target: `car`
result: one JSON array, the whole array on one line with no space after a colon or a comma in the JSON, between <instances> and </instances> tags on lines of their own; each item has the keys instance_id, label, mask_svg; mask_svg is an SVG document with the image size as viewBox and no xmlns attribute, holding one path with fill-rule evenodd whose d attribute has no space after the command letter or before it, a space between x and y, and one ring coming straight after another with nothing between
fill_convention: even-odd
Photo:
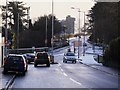
<instances>
[{"instance_id":1,"label":"car","mask_svg":"<svg viewBox=\"0 0 120 90\"><path fill-rule=\"evenodd\" d=\"M34 62L35 54L33 53L28 53L24 54L26 57L28 61L28 63Z\"/></svg>"},{"instance_id":2,"label":"car","mask_svg":"<svg viewBox=\"0 0 120 90\"><path fill-rule=\"evenodd\" d=\"M24 56L22 55L14 54L10 54L5 58L4 63L4 67L3 72L5 75L8 71L19 72L21 72L24 76L26 71L27 71L28 67L28 65Z\"/></svg>"},{"instance_id":3,"label":"car","mask_svg":"<svg viewBox=\"0 0 120 90\"><path fill-rule=\"evenodd\" d=\"M48 55L48 56L50 63L54 64L54 54L53 56L50 52Z\"/></svg>"},{"instance_id":4,"label":"car","mask_svg":"<svg viewBox=\"0 0 120 90\"><path fill-rule=\"evenodd\" d=\"M48 53L46 52L37 52L35 56L34 63L34 67L35 67L39 64L46 64L47 67L50 67L50 61L48 57Z\"/></svg>"},{"instance_id":5,"label":"car","mask_svg":"<svg viewBox=\"0 0 120 90\"><path fill-rule=\"evenodd\" d=\"M66 61L71 61L72 63L76 63L76 58L74 53L72 52L68 52L64 54L63 58L63 62L66 63L68 62Z\"/></svg>"},{"instance_id":6,"label":"car","mask_svg":"<svg viewBox=\"0 0 120 90\"><path fill-rule=\"evenodd\" d=\"M87 45L84 41L83 46L85 46L86 48Z\"/></svg>"}]
</instances>

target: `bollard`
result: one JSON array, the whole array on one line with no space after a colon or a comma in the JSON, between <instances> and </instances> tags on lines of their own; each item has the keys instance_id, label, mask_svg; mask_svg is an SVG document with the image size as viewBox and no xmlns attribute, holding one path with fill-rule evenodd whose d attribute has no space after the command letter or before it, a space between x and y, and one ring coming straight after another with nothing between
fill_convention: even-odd
<instances>
[{"instance_id":1,"label":"bollard","mask_svg":"<svg viewBox=\"0 0 120 90\"><path fill-rule=\"evenodd\" d=\"M98 64L99 62L99 54L98 56Z\"/></svg>"}]
</instances>

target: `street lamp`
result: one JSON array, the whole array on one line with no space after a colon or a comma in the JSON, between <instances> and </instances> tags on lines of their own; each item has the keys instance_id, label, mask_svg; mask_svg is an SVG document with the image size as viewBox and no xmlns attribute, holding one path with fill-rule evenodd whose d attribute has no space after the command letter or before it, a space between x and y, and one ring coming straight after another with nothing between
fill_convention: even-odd
<instances>
[{"instance_id":1,"label":"street lamp","mask_svg":"<svg viewBox=\"0 0 120 90\"><path fill-rule=\"evenodd\" d=\"M53 54L53 38L54 36L53 37L54 27L54 18L53 14L54 16L53 11L54 7L53 2L53 0L52 1L52 37L51 41L52 47L52 56Z\"/></svg>"},{"instance_id":2,"label":"street lamp","mask_svg":"<svg viewBox=\"0 0 120 90\"><path fill-rule=\"evenodd\" d=\"M7 53L7 49L8 37L7 24L7 16L8 6L7 2L8 4L8 0L6 0L6 22L5 35L5 56L6 56L8 52Z\"/></svg>"},{"instance_id":3,"label":"street lamp","mask_svg":"<svg viewBox=\"0 0 120 90\"><path fill-rule=\"evenodd\" d=\"M80 38L80 8L77 8L71 7L71 9L77 9L79 14L79 19L78 26L79 24L78 29L78 60L79 58L79 52L80 54L79 50Z\"/></svg>"},{"instance_id":4,"label":"street lamp","mask_svg":"<svg viewBox=\"0 0 120 90\"><path fill-rule=\"evenodd\" d=\"M46 17L46 24L45 28L46 26L46 31L45 42L46 48L47 46L47 14Z\"/></svg>"},{"instance_id":5,"label":"street lamp","mask_svg":"<svg viewBox=\"0 0 120 90\"><path fill-rule=\"evenodd\" d=\"M85 12L83 12L84 14L84 37L83 48L83 57L85 54Z\"/></svg>"}]
</instances>

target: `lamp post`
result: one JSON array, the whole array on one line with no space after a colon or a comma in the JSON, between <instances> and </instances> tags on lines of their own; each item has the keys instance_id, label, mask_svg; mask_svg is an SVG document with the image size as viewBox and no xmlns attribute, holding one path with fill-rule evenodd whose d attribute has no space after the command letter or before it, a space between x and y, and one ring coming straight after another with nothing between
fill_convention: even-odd
<instances>
[{"instance_id":1,"label":"lamp post","mask_svg":"<svg viewBox=\"0 0 120 90\"><path fill-rule=\"evenodd\" d=\"M79 58L79 53L81 52L79 50L80 46L79 48L80 40L80 8L77 8L71 7L71 9L77 9L79 14L79 18L78 27L78 60Z\"/></svg>"},{"instance_id":2,"label":"lamp post","mask_svg":"<svg viewBox=\"0 0 120 90\"><path fill-rule=\"evenodd\" d=\"M54 19L53 12L54 6L53 8L54 4L53 6L53 0L52 1L52 37L51 41L52 47L52 56L53 54L53 38L54 26Z\"/></svg>"},{"instance_id":3,"label":"lamp post","mask_svg":"<svg viewBox=\"0 0 120 90\"><path fill-rule=\"evenodd\" d=\"M83 42L84 40L83 45L83 56L85 56L85 12L83 12L84 14L84 39Z\"/></svg>"},{"instance_id":4,"label":"lamp post","mask_svg":"<svg viewBox=\"0 0 120 90\"><path fill-rule=\"evenodd\" d=\"M46 33L45 42L47 48L47 14L46 16Z\"/></svg>"},{"instance_id":5,"label":"lamp post","mask_svg":"<svg viewBox=\"0 0 120 90\"><path fill-rule=\"evenodd\" d=\"M19 13L17 13L18 17L17 18L17 23L18 21L17 26L17 49L19 49Z\"/></svg>"},{"instance_id":6,"label":"lamp post","mask_svg":"<svg viewBox=\"0 0 120 90\"><path fill-rule=\"evenodd\" d=\"M51 40L52 48L52 55L53 53L53 31L54 27L53 29L54 25L54 21L53 10L53 0L52 1L52 42Z\"/></svg>"},{"instance_id":7,"label":"lamp post","mask_svg":"<svg viewBox=\"0 0 120 90\"><path fill-rule=\"evenodd\" d=\"M8 37L7 24L7 15L8 7L8 3L7 5L8 0L6 0L6 22L5 35L5 56L6 56L8 52L7 53L7 49Z\"/></svg>"}]
</instances>

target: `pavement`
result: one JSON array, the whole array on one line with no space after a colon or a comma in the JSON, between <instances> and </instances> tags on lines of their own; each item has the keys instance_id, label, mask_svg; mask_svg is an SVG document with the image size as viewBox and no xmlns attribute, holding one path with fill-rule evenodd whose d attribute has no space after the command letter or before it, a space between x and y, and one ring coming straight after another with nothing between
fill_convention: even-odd
<instances>
[{"instance_id":1,"label":"pavement","mask_svg":"<svg viewBox=\"0 0 120 90\"><path fill-rule=\"evenodd\" d=\"M99 62L95 61L94 57L96 56L94 55L102 55L102 51L103 52L101 48L102 47L96 47L95 51L94 49L93 51L92 47L88 46L90 47L86 47L86 50L84 55L82 54L81 53L80 57L82 60L80 62L88 66L93 68L107 73L113 75L119 76L119 74L118 70L111 67L103 66L102 63L97 63Z\"/></svg>"}]
</instances>

